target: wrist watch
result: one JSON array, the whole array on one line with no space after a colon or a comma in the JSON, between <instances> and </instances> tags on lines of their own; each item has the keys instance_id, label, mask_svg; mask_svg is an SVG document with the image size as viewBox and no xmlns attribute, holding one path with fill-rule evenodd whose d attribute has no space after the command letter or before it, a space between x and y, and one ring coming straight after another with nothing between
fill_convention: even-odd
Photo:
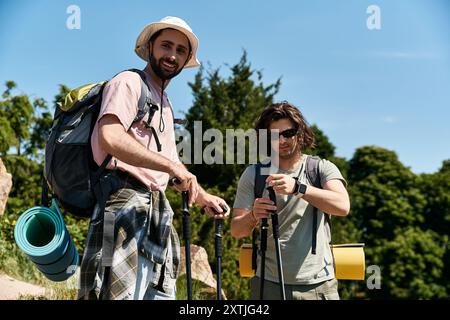
<instances>
[{"instance_id":1,"label":"wrist watch","mask_svg":"<svg viewBox=\"0 0 450 320\"><path fill-rule=\"evenodd\" d=\"M292 194L295 196L301 197L305 194L307 187L307 185L301 182L298 178L294 178L295 180L295 184L294 189Z\"/></svg>"}]
</instances>

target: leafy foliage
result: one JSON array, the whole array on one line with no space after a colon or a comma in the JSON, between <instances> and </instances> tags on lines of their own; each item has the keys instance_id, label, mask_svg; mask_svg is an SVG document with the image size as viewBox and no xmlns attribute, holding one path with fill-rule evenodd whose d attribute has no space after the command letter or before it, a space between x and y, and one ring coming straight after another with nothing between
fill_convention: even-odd
<instances>
[{"instance_id":1,"label":"leafy foliage","mask_svg":"<svg viewBox=\"0 0 450 320\"><path fill-rule=\"evenodd\" d=\"M350 190L352 202L352 214L357 227L363 233L361 238L366 245L366 261L368 265L377 265L382 269L383 285L381 290L372 290L367 292L369 298L431 298L442 297L446 295L445 285L440 281L444 271L444 259L448 238L445 233L438 234L432 230L428 230L425 217L426 209L433 202L424 192L421 177L414 174L398 160L397 155L393 152L379 147L368 146L357 149L353 157L349 162L349 170ZM449 189L444 186L440 191L445 195ZM440 190L433 188L435 193Z\"/></svg>"}]
</instances>

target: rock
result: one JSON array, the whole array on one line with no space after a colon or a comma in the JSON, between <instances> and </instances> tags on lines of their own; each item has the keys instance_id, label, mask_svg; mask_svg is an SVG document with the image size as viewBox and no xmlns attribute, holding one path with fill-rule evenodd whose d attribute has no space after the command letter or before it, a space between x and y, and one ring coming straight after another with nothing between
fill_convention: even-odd
<instances>
[{"instance_id":1,"label":"rock","mask_svg":"<svg viewBox=\"0 0 450 320\"><path fill-rule=\"evenodd\" d=\"M199 281L216 291L216 280L213 275L211 268L208 261L208 256L206 250L202 247L195 245L190 245L191 265L191 270L192 278ZM180 268L180 275L185 273L185 247L181 247ZM222 295L223 299L226 299L225 295L222 288Z\"/></svg>"},{"instance_id":2,"label":"rock","mask_svg":"<svg viewBox=\"0 0 450 320\"><path fill-rule=\"evenodd\" d=\"M17 299L21 296L44 296L46 292L45 288L34 285L21 281L17 280L6 275L0 274L0 288L2 288L0 292L0 300L13 300Z\"/></svg>"},{"instance_id":3,"label":"rock","mask_svg":"<svg viewBox=\"0 0 450 320\"><path fill-rule=\"evenodd\" d=\"M6 169L1 159L0 160L0 214L1 216L4 212L6 205L9 193L11 189L12 185L12 178L11 174L7 173Z\"/></svg>"}]
</instances>

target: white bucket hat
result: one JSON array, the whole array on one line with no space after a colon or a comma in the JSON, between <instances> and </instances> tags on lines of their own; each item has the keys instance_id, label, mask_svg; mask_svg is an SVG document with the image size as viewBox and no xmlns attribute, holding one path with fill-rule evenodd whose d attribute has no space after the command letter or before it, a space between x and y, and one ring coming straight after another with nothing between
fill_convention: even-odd
<instances>
[{"instance_id":1,"label":"white bucket hat","mask_svg":"<svg viewBox=\"0 0 450 320\"><path fill-rule=\"evenodd\" d=\"M196 54L198 47L198 39L189 26L185 21L180 18L176 17L167 16L158 22L151 23L145 27L138 37L136 42L135 51L138 56L144 60L148 62L149 60L149 41L152 35L159 30L167 28L171 28L179 31L186 35L190 43L192 52L189 61L185 64L184 68L195 67L201 66L197 59Z\"/></svg>"}]
</instances>

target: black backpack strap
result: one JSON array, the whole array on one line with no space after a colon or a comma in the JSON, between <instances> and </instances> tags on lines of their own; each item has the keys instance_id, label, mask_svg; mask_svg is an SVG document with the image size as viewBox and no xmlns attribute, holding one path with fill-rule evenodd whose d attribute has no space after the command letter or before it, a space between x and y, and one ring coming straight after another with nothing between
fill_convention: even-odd
<instances>
[{"instance_id":1,"label":"black backpack strap","mask_svg":"<svg viewBox=\"0 0 450 320\"><path fill-rule=\"evenodd\" d=\"M320 157L316 156L307 156L306 163L306 176L310 184L311 185L318 188L321 188L319 166ZM318 210L315 206L313 209L313 215L312 238L312 254L316 254L317 240L317 235L318 225L317 227L318 219Z\"/></svg>"},{"instance_id":2,"label":"black backpack strap","mask_svg":"<svg viewBox=\"0 0 450 320\"><path fill-rule=\"evenodd\" d=\"M319 156L307 156L306 163L306 176L308 180L311 185L317 188L322 188L320 179L319 164L319 163L321 159Z\"/></svg>"},{"instance_id":3,"label":"black backpack strap","mask_svg":"<svg viewBox=\"0 0 450 320\"><path fill-rule=\"evenodd\" d=\"M317 188L322 188L320 176L319 165L321 158L318 156L308 156L306 162L306 176L308 180L311 185ZM316 254L317 239L318 223L318 210L315 206L313 209L313 219L312 242L312 254ZM325 222L327 223L330 230L330 236L331 234L331 219L330 214L324 213L325 218ZM330 245L331 243L331 237L330 239Z\"/></svg>"},{"instance_id":4,"label":"black backpack strap","mask_svg":"<svg viewBox=\"0 0 450 320\"><path fill-rule=\"evenodd\" d=\"M130 69L126 71L136 72L140 76L141 82L141 93L140 97L138 101L138 112L132 124L143 119L148 112L149 114L149 122L150 122L155 112L159 109L158 105L154 102L152 94L150 89L146 80L146 74L142 70L136 69Z\"/></svg>"},{"instance_id":5,"label":"black backpack strap","mask_svg":"<svg viewBox=\"0 0 450 320\"><path fill-rule=\"evenodd\" d=\"M155 144L156 142L158 152L161 152L162 147L155 129L150 125L150 124L155 113L159 108L157 104L154 102L152 94L147 82L146 81L146 74L142 70L136 69L129 69L128 71L134 72L140 75L141 81L141 94L140 98L138 102L138 112L134 120L133 119L133 124L143 119L147 113L149 114L148 119L146 122L146 127L151 129L153 135L155 139Z\"/></svg>"},{"instance_id":6,"label":"black backpack strap","mask_svg":"<svg viewBox=\"0 0 450 320\"><path fill-rule=\"evenodd\" d=\"M48 192L49 190L48 185L45 176L45 174L43 174L42 180L42 184L41 201L41 206L49 208L49 201Z\"/></svg>"},{"instance_id":7,"label":"black backpack strap","mask_svg":"<svg viewBox=\"0 0 450 320\"><path fill-rule=\"evenodd\" d=\"M103 216L103 223L102 246L102 255L101 266L103 270L103 278L99 298L101 300L107 299L106 290L110 276L110 269L111 269L114 251L114 240L115 218L115 214L109 211L105 213L106 202L110 194L109 185L106 181L102 181L106 178L101 176L99 183L96 184L96 195L100 212Z\"/></svg>"}]
</instances>

